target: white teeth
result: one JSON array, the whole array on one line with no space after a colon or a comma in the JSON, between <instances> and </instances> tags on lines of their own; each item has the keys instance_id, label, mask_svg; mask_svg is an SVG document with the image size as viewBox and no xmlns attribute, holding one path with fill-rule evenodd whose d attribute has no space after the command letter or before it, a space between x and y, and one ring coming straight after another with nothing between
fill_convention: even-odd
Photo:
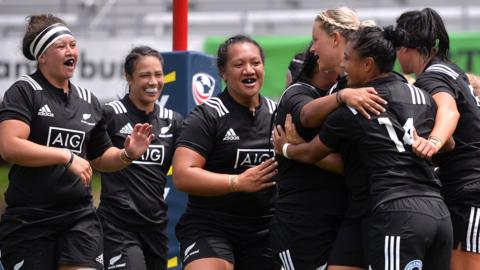
<instances>
[{"instance_id":1,"label":"white teeth","mask_svg":"<svg viewBox=\"0 0 480 270\"><path fill-rule=\"evenodd\" d=\"M147 88L146 87L145 92L150 93L155 93L159 90L156 88Z\"/></svg>"},{"instance_id":2,"label":"white teeth","mask_svg":"<svg viewBox=\"0 0 480 270\"><path fill-rule=\"evenodd\" d=\"M72 59L70 59L66 61L65 64L69 66L73 65L74 64L74 60Z\"/></svg>"}]
</instances>

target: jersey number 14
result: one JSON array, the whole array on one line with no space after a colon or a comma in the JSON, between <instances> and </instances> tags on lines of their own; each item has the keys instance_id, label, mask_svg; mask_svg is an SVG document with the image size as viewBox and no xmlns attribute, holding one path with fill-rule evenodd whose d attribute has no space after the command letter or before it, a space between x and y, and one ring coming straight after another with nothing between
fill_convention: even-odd
<instances>
[{"instance_id":1,"label":"jersey number 14","mask_svg":"<svg viewBox=\"0 0 480 270\"><path fill-rule=\"evenodd\" d=\"M385 125L387 131L390 138L394 143L396 147L399 152L404 152L405 150L405 146L403 145L412 145L413 143L413 129L414 127L413 122L413 118L408 118L404 125L403 126L404 133L402 139L403 143L400 141L390 120L388 117L380 117L379 116L378 121L380 125Z\"/></svg>"}]
</instances>

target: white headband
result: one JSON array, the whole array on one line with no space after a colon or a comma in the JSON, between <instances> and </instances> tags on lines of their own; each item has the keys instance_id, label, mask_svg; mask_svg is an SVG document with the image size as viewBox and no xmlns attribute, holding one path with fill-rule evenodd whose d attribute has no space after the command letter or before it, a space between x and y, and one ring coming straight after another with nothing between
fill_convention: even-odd
<instances>
[{"instance_id":1,"label":"white headband","mask_svg":"<svg viewBox=\"0 0 480 270\"><path fill-rule=\"evenodd\" d=\"M73 37L71 31L64 25L60 23L56 23L49 26L39 33L31 43L29 47L29 51L34 58L38 60L39 57L44 53L46 49L50 46L57 40L63 37L69 36Z\"/></svg>"}]
</instances>

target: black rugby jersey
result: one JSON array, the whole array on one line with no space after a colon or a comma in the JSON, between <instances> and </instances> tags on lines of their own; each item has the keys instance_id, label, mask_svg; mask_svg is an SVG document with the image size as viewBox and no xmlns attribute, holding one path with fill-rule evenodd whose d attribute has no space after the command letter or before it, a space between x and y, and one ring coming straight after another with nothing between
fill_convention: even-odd
<instances>
[{"instance_id":1,"label":"black rugby jersey","mask_svg":"<svg viewBox=\"0 0 480 270\"><path fill-rule=\"evenodd\" d=\"M460 191L467 185L480 179L480 100L475 96L464 71L452 63L442 61L435 57L426 67L424 71L417 79L415 85L424 89L432 95L441 92L446 92L455 98L460 117L455 131L453 135L455 142L455 148L451 151L438 154L439 166L438 175L442 182L443 186L442 191L447 201L458 199L456 194Z\"/></svg>"},{"instance_id":2,"label":"black rugby jersey","mask_svg":"<svg viewBox=\"0 0 480 270\"><path fill-rule=\"evenodd\" d=\"M345 181L348 193L348 208L346 212L346 217L353 218L365 215L369 212L370 206L369 183L367 169L365 165L359 149L358 144L346 141L344 141L336 150L340 152L344 166ZM335 93L347 87L347 81L346 76L341 76L338 80L336 85L331 89L330 93Z\"/></svg>"},{"instance_id":3,"label":"black rugby jersey","mask_svg":"<svg viewBox=\"0 0 480 270\"><path fill-rule=\"evenodd\" d=\"M152 125L152 131L154 138L146 151L140 158L124 169L116 172L102 173L101 202L99 206L99 214L119 226L128 226L129 230L147 230L165 226L167 221L167 205L164 198L164 189L166 185L166 176L171 164L174 150L175 141L178 136L182 120L182 116L178 113L155 104L154 111L148 114L140 110L133 104L127 94L123 99L111 102L104 106L104 111L108 132L114 146L122 148L127 137L133 131L133 127L138 123L148 123Z\"/></svg>"},{"instance_id":4,"label":"black rugby jersey","mask_svg":"<svg viewBox=\"0 0 480 270\"><path fill-rule=\"evenodd\" d=\"M77 155L91 160L100 156L111 144L105 129L105 123L102 119L102 108L96 97L88 90L69 83L70 90L68 95L64 94L63 89L56 88L47 81L40 71L29 76L23 76L10 87L5 94L0 110L0 121L15 119L23 121L30 126L30 134L28 140L41 145L69 149ZM58 209L73 210L69 208L79 204L91 202L91 189L85 187L78 177L68 170L62 164L42 167L26 167L14 164L9 172L9 186L5 195L5 199L10 209L17 207L28 207L32 209Z\"/></svg>"},{"instance_id":5,"label":"black rugby jersey","mask_svg":"<svg viewBox=\"0 0 480 270\"><path fill-rule=\"evenodd\" d=\"M251 167L259 164L263 161L274 156L274 151L270 142L271 134L271 125L272 115L276 107L276 103L262 96L254 115L248 108L237 103L230 95L226 89L217 96L196 107L184 121L177 146L189 148L197 152L207 160L204 169L212 172L230 174L239 174ZM272 187L254 193L238 192L232 193L222 196L210 196L212 197L189 195L188 210L205 210L243 217L258 217L272 214L276 188Z\"/></svg>"},{"instance_id":6,"label":"black rugby jersey","mask_svg":"<svg viewBox=\"0 0 480 270\"><path fill-rule=\"evenodd\" d=\"M417 196L425 196L440 197L439 191L440 185L434 174L433 167L429 162L418 157L411 151L412 137L412 130L414 126L419 136L425 137L429 134L433 125L436 109L434 101L426 92L408 84L395 73L371 82L367 86L374 87L381 97L388 102L385 112L378 116L372 116L371 121L365 118L353 109L346 106L341 107L329 116L320 133L321 140L328 146L334 149L338 149L345 143L357 144L368 172L370 185L370 194L372 198L372 209L382 202L404 197Z\"/></svg>"},{"instance_id":7,"label":"black rugby jersey","mask_svg":"<svg viewBox=\"0 0 480 270\"><path fill-rule=\"evenodd\" d=\"M345 182L343 177L333 173L325 171L314 165L299 162L279 156L277 157L279 164L276 179L277 180L279 192L276 202L277 209L296 211L315 209L314 211L332 214L342 214L345 212L347 200ZM317 135L320 128L307 128L302 126L300 116L302 108L309 102L317 98L325 96L328 92L324 90L320 90L309 84L301 82L292 85L285 90L279 102L275 119L275 125L284 125L286 115L290 113L300 136L306 141L309 141Z\"/></svg>"}]
</instances>

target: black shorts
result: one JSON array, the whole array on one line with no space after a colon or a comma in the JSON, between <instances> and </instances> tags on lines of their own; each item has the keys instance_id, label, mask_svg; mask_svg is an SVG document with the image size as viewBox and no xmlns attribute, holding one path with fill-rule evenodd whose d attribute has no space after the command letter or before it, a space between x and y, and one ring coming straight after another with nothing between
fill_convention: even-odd
<instances>
[{"instance_id":1,"label":"black shorts","mask_svg":"<svg viewBox=\"0 0 480 270\"><path fill-rule=\"evenodd\" d=\"M449 205L449 209L451 213L451 217L453 228L454 236L453 245L453 249L457 248L459 244L461 244L462 250L468 252L476 253L480 253L480 208L472 205L462 204L456 204L454 205Z\"/></svg>"},{"instance_id":2,"label":"black shorts","mask_svg":"<svg viewBox=\"0 0 480 270\"><path fill-rule=\"evenodd\" d=\"M390 201L379 205L371 215L369 230L368 247L368 262L372 270L379 270L390 269L394 270L409 269L423 269L450 270L451 247L453 239L452 226L448 209L442 199L427 197L410 197Z\"/></svg>"},{"instance_id":3,"label":"black shorts","mask_svg":"<svg viewBox=\"0 0 480 270\"><path fill-rule=\"evenodd\" d=\"M277 209L272 219L270 227L272 248L285 269L316 269L322 266L326 265L329 254L343 219L343 215L332 215L312 212L307 214L303 213L288 212Z\"/></svg>"},{"instance_id":4,"label":"black shorts","mask_svg":"<svg viewBox=\"0 0 480 270\"><path fill-rule=\"evenodd\" d=\"M154 270L163 270L167 269L167 239L166 231L162 230L149 232L132 232L118 227L103 218L102 220L104 235L104 249L105 269Z\"/></svg>"},{"instance_id":5,"label":"black shorts","mask_svg":"<svg viewBox=\"0 0 480 270\"><path fill-rule=\"evenodd\" d=\"M369 223L369 216L362 216L364 217L346 218L342 224L339 232L332 248L328 262L328 265L335 266L348 266L368 269L367 264L367 249L368 251L367 235Z\"/></svg>"},{"instance_id":6,"label":"black shorts","mask_svg":"<svg viewBox=\"0 0 480 270\"><path fill-rule=\"evenodd\" d=\"M103 269L103 252L102 231L100 223L93 208L82 210L78 213L69 213L59 218L50 218L31 222L27 222L25 216L11 213L5 213L2 217L0 224L0 231L2 231L0 238L1 261L5 269L53 270L57 270L59 265L81 266L97 269ZM23 264L22 268L18 267Z\"/></svg>"},{"instance_id":7,"label":"black shorts","mask_svg":"<svg viewBox=\"0 0 480 270\"><path fill-rule=\"evenodd\" d=\"M460 192L454 200L447 201L447 205L450 211L454 234L453 249L457 249L460 243L463 251L475 253L480 253L480 181L477 181L464 186Z\"/></svg>"},{"instance_id":8,"label":"black shorts","mask_svg":"<svg viewBox=\"0 0 480 270\"><path fill-rule=\"evenodd\" d=\"M234 266L235 270L279 270L280 266L274 258L273 252L270 247L269 230L268 226L270 218L262 217L247 219L204 212L200 213L185 213L179 221L176 227L176 236L180 244L180 256L184 266L185 265L195 260L206 258L219 258L231 262Z\"/></svg>"}]
</instances>

